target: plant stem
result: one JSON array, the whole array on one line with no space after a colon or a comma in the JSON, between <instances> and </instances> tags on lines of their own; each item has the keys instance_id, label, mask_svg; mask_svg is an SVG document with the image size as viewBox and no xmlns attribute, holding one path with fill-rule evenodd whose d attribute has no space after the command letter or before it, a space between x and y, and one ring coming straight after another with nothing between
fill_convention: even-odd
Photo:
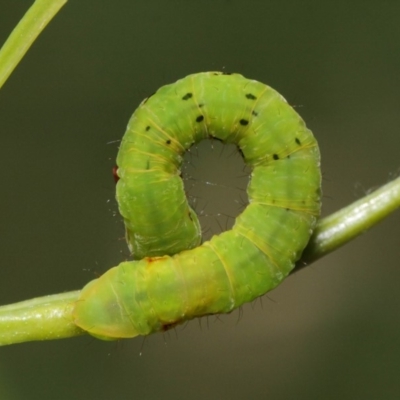
<instances>
[{"instance_id":1,"label":"plant stem","mask_svg":"<svg viewBox=\"0 0 400 400\"><path fill-rule=\"evenodd\" d=\"M79 295L80 291L75 291L61 294L46 296L0 307L0 345L5 345L29 341L42 340L58 339L80 335L85 333L75 325L72 319L72 309Z\"/></svg>"},{"instance_id":2,"label":"plant stem","mask_svg":"<svg viewBox=\"0 0 400 400\"><path fill-rule=\"evenodd\" d=\"M397 178L374 192L326 218L320 220L301 259L298 263L295 270L305 266L330 253L364 232L400 207L400 178ZM0 346L34 340L46 340L63 338L81 335L86 333L74 325L71 314L75 303L79 297L79 291L66 293L38 298L6 306L0 307Z\"/></svg>"},{"instance_id":3,"label":"plant stem","mask_svg":"<svg viewBox=\"0 0 400 400\"><path fill-rule=\"evenodd\" d=\"M398 208L400 207L400 176L370 194L342 209L320 220L317 224L309 243L296 266L297 270L317 260L342 246L369 229L385 218Z\"/></svg>"},{"instance_id":4,"label":"plant stem","mask_svg":"<svg viewBox=\"0 0 400 400\"><path fill-rule=\"evenodd\" d=\"M50 21L68 0L36 0L15 28L0 50L0 89L37 37Z\"/></svg>"}]
</instances>

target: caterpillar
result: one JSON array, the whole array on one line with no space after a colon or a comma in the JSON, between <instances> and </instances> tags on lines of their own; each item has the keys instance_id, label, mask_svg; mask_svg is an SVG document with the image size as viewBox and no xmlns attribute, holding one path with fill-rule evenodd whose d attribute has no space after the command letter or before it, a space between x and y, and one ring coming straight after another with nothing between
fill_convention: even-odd
<instances>
[{"instance_id":1,"label":"caterpillar","mask_svg":"<svg viewBox=\"0 0 400 400\"><path fill-rule=\"evenodd\" d=\"M174 83L162 87L153 95L143 101L131 117L117 156L117 170L118 178L116 196L126 229L126 239L134 260L121 263L84 287L73 311L75 323L94 336L106 340L132 337L165 330L196 317L229 312L275 288L290 272L308 241L320 212L321 182L319 149L316 140L301 118L279 93L263 83L247 79L241 75L218 72L204 72L190 75ZM201 229L196 214L188 205L180 173L183 155L193 144L207 138L215 138L227 143L235 143L252 171L248 189L249 206L236 218L233 228L220 234L201 244Z\"/></svg>"}]
</instances>

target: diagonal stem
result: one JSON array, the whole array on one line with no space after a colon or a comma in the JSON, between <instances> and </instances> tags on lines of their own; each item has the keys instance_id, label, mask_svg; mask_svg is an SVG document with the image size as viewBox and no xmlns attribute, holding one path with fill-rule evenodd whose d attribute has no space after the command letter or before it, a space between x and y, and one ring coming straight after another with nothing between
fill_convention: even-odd
<instances>
[{"instance_id":1,"label":"diagonal stem","mask_svg":"<svg viewBox=\"0 0 400 400\"><path fill-rule=\"evenodd\" d=\"M313 234L308 245L304 251L301 258L297 264L295 270L297 270L313 262L337 249L363 233L376 224L385 218L400 207L400 176L370 194L342 209L322 219L318 222Z\"/></svg>"},{"instance_id":2,"label":"diagonal stem","mask_svg":"<svg viewBox=\"0 0 400 400\"><path fill-rule=\"evenodd\" d=\"M0 50L0 89L13 71L32 44L41 32L60 9L68 0L36 0L15 28Z\"/></svg>"}]
</instances>

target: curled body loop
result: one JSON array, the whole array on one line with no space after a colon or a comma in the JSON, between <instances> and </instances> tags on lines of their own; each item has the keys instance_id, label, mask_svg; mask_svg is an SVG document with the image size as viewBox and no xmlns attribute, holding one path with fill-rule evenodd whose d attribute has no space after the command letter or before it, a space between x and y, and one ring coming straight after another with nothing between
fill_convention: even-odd
<instances>
[{"instance_id":1,"label":"curled body loop","mask_svg":"<svg viewBox=\"0 0 400 400\"><path fill-rule=\"evenodd\" d=\"M192 75L159 89L154 95L143 101L131 118L121 144L117 160L118 169L117 198L126 228L126 238L135 261L121 263L85 287L75 307L74 316L76 324L93 335L105 339L127 338L164 330L190 319L206 315L228 312L276 287L289 273L300 256L310 237L320 212L320 156L316 140L301 118L277 91L259 82L247 79L238 74L226 74L219 72L207 72ZM196 214L187 203L180 172L183 155L190 146L206 138L217 138L227 143L236 143L252 171L248 188L249 206L237 217L233 228L201 244L200 226Z\"/></svg>"}]
</instances>

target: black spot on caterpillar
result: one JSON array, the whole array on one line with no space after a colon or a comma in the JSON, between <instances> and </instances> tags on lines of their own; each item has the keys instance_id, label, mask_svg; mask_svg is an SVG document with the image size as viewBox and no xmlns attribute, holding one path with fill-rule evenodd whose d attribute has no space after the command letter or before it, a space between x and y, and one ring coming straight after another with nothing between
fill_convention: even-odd
<instances>
[{"instance_id":1,"label":"black spot on caterpillar","mask_svg":"<svg viewBox=\"0 0 400 400\"><path fill-rule=\"evenodd\" d=\"M190 319L206 315L229 312L274 288L288 275L308 241L320 211L320 158L317 142L300 117L274 89L254 80L249 80L238 74L208 72L191 75L172 84L164 86L143 102L133 114L121 144L117 160L118 169L117 198L125 224L127 241L134 258L139 261L124 262L85 286L73 312L76 324L93 335L105 339L132 337L164 330ZM201 245L200 228L197 216L187 203L180 174L183 153L194 143L210 137L237 144L246 162L253 169L248 189L249 205L237 218L232 229L212 238Z\"/></svg>"}]
</instances>

